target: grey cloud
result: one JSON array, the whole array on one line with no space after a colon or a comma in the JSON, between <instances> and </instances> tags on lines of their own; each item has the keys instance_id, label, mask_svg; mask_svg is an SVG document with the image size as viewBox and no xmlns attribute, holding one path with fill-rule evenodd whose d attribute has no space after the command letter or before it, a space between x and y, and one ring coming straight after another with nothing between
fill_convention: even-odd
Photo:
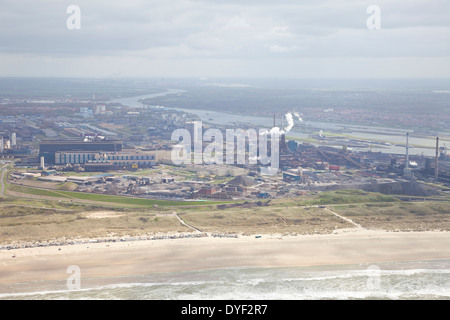
<instances>
[{"instance_id":1,"label":"grey cloud","mask_svg":"<svg viewBox=\"0 0 450 320\"><path fill-rule=\"evenodd\" d=\"M213 69L216 62L220 70L220 60L241 67L250 61L270 61L274 59L287 59L276 64L284 67L301 59L321 59L362 57L375 59L386 58L416 57L421 58L450 57L450 37L449 0L392 1L386 0L329 0L309 1L287 0L283 1L255 0L248 1L174 0L129 0L96 0L61 1L55 0L3 0L0 15L0 55L18 55L24 59L37 59L44 56L51 66L51 59L74 59L88 61L105 57L115 57L117 61L130 61L127 65L131 66L134 61L160 61L159 65L167 67L174 61L182 65L182 61L208 59L208 67ZM66 26L66 7L75 3L81 7L81 30L68 30ZM368 30L366 26L367 15L366 8L373 3L381 7L381 30Z\"/></svg>"}]
</instances>

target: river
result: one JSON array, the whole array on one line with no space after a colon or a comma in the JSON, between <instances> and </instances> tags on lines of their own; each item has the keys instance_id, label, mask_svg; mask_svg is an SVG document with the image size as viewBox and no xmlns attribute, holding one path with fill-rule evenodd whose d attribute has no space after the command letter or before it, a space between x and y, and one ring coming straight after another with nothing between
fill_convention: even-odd
<instances>
[{"instance_id":1,"label":"river","mask_svg":"<svg viewBox=\"0 0 450 320\"><path fill-rule=\"evenodd\" d=\"M346 124L326 122L310 121L306 120L302 121L295 120L294 126L287 136L295 138L308 138L314 128L317 132L321 130L326 131L344 130L346 135L359 139L388 142L392 145L382 145L372 144L370 149L375 152L380 151L384 153L405 154L406 134L407 130L396 128L378 126ZM200 118L203 122L222 126L241 123L258 127L269 128L273 126L273 118L269 117L245 115L237 115L224 112L193 109L164 107L164 108L181 111L193 114ZM414 155L435 156L435 150L436 140L433 138L417 137L410 133L409 142L411 146L416 145L419 147L412 147L409 151L410 155ZM169 95L180 95L187 91L182 89L168 89L167 91L156 93L124 98L115 99L110 102L119 103L134 108L142 108L143 104L138 100L149 99ZM360 151L368 151L369 147L364 147L360 148L354 147L353 150ZM336 143L335 147L342 147ZM445 142L439 145L444 146ZM428 146L427 148L418 146Z\"/></svg>"}]
</instances>

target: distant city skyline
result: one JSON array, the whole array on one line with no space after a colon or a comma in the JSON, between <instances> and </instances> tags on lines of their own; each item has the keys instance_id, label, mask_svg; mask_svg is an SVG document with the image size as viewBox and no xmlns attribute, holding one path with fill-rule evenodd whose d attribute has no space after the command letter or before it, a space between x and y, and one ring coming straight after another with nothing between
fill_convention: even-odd
<instances>
[{"instance_id":1,"label":"distant city skyline","mask_svg":"<svg viewBox=\"0 0 450 320\"><path fill-rule=\"evenodd\" d=\"M254 1L158 0L104 1L2 0L0 16L0 76L63 77L101 77L112 78L131 77L240 78L419 78L450 79L450 2L446 0L389 1L385 0L369 1L360 0L276 1ZM375 16L367 9L373 5L380 9L379 29L371 29L368 25ZM73 4L80 9L79 16L72 9Z\"/></svg>"}]
</instances>

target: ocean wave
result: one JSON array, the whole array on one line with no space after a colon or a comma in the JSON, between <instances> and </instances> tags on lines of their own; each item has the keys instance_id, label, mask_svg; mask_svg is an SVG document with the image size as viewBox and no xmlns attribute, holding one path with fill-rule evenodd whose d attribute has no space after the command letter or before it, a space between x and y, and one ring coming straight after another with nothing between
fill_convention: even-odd
<instances>
[{"instance_id":1,"label":"ocean wave","mask_svg":"<svg viewBox=\"0 0 450 320\"><path fill-rule=\"evenodd\" d=\"M91 286L75 290L62 289L6 293L0 294L0 299L140 299L175 300L179 299L196 300L210 299L231 300L241 299L252 300L275 300L362 299L404 299L408 300L429 299L450 299L450 270L447 265L430 264L436 268L420 268L400 269L399 267L412 266L407 264L401 264L392 270L355 267L333 270L298 268L233 268L204 271L165 274L161 275L143 275L125 278L95 279L80 283L87 283ZM46 282L32 286L32 288L45 287ZM16 291L27 286L12 288Z\"/></svg>"},{"instance_id":2,"label":"ocean wave","mask_svg":"<svg viewBox=\"0 0 450 320\"><path fill-rule=\"evenodd\" d=\"M329 275L317 275L317 273L311 273L309 277L299 277L283 278L282 281L317 281L339 279L347 279L356 277L381 276L397 275L406 276L411 276L419 274L450 274L450 269L420 269L398 270L381 270L358 270L336 271Z\"/></svg>"}]
</instances>

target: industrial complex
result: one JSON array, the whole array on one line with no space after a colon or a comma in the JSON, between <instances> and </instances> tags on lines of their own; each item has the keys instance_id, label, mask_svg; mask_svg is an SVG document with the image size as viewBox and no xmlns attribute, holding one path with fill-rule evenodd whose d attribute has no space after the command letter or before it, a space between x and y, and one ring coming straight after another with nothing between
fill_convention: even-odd
<instances>
[{"instance_id":1,"label":"industrial complex","mask_svg":"<svg viewBox=\"0 0 450 320\"><path fill-rule=\"evenodd\" d=\"M194 161L199 155L194 147L190 150L191 162L176 165L172 160L172 151L176 141L171 141L171 133L180 128L186 129L193 137L202 136L208 128L216 128L226 136L226 129L251 128L241 123L232 123L226 126L213 126L205 121L199 132L195 132L196 117L188 113L145 104L142 108L137 109L117 104L100 103L96 101L79 101L78 108L73 108L73 101L53 108L55 115L50 117L46 111L27 109L20 116L2 115L0 125L0 157L15 160L15 169L10 176L10 183L53 189L68 184L70 190L77 191L165 199L189 200L196 199L257 199L289 197L338 189L359 189L383 193L426 197L442 192L447 192L450 181L450 159L445 146L445 138L440 142L436 137L435 156L410 155L409 133L405 133L403 153L372 151L364 141L324 134L306 126L302 130L310 133L309 141L293 139L282 133L278 142L279 166L272 176L263 173L264 164L249 161L250 151L248 144L244 149L232 146L233 158L244 157L245 163L224 164L226 159L225 151L230 150L227 141L223 141L223 161L211 164ZM266 152L270 155L273 151L269 138ZM208 147L208 142L200 142L201 151ZM359 146L357 150L351 149L352 145ZM220 155L216 154L216 159L221 159Z\"/></svg>"}]
</instances>

